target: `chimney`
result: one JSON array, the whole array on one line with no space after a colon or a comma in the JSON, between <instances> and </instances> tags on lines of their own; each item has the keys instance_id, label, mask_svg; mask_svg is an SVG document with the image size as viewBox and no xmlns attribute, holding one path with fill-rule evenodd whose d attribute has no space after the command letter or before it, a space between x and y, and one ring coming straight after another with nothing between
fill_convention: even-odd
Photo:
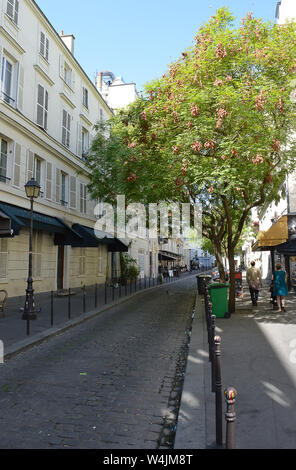
<instances>
[{"instance_id":1,"label":"chimney","mask_svg":"<svg viewBox=\"0 0 296 470\"><path fill-rule=\"evenodd\" d=\"M98 72L97 77L97 89L100 90L102 89L102 72Z\"/></svg>"},{"instance_id":2,"label":"chimney","mask_svg":"<svg viewBox=\"0 0 296 470\"><path fill-rule=\"evenodd\" d=\"M63 30L60 31L60 36L63 41L72 54L74 55L74 43L75 39L74 35L70 34L71 35L64 35Z\"/></svg>"}]
</instances>

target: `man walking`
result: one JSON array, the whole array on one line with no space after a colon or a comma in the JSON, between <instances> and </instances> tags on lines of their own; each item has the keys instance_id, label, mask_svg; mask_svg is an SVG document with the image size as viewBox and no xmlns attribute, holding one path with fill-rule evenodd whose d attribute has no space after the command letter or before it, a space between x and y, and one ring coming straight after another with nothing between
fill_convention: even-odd
<instances>
[{"instance_id":1,"label":"man walking","mask_svg":"<svg viewBox=\"0 0 296 470\"><path fill-rule=\"evenodd\" d=\"M259 269L255 267L255 263L253 260L251 263L251 267L247 269L246 278L247 282L249 286L250 293L253 306L257 306L258 299L259 293L259 288L262 287L262 278L261 273Z\"/></svg>"}]
</instances>

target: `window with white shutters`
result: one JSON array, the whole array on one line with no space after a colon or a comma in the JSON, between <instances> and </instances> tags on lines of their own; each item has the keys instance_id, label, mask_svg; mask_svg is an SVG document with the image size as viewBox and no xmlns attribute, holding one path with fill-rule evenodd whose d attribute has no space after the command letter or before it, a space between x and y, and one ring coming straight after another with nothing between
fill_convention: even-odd
<instances>
[{"instance_id":1,"label":"window with white shutters","mask_svg":"<svg viewBox=\"0 0 296 470\"><path fill-rule=\"evenodd\" d=\"M52 198L52 163L48 162L46 162L46 179L45 198L51 200Z\"/></svg>"},{"instance_id":2,"label":"window with white shutters","mask_svg":"<svg viewBox=\"0 0 296 470\"><path fill-rule=\"evenodd\" d=\"M84 86L83 88L83 104L87 109L88 107L88 91Z\"/></svg>"},{"instance_id":3,"label":"window with white shutters","mask_svg":"<svg viewBox=\"0 0 296 470\"><path fill-rule=\"evenodd\" d=\"M47 62L49 58L49 40L44 32L41 31L40 34L40 47L39 51L43 58L46 59Z\"/></svg>"},{"instance_id":4,"label":"window with white shutters","mask_svg":"<svg viewBox=\"0 0 296 470\"><path fill-rule=\"evenodd\" d=\"M8 143L5 139L0 139L0 182L5 184L8 180L7 174L8 158Z\"/></svg>"},{"instance_id":5,"label":"window with white shutters","mask_svg":"<svg viewBox=\"0 0 296 470\"><path fill-rule=\"evenodd\" d=\"M61 172L61 204L64 206L68 205L68 189L67 191L68 185L68 175L64 174L66 173ZM75 192L75 196L76 198L76 194Z\"/></svg>"},{"instance_id":6,"label":"window with white shutters","mask_svg":"<svg viewBox=\"0 0 296 470\"><path fill-rule=\"evenodd\" d=\"M13 175L13 185L17 187L20 187L21 172L21 145L17 143L15 143L14 150L14 156Z\"/></svg>"},{"instance_id":7,"label":"window with white shutters","mask_svg":"<svg viewBox=\"0 0 296 470\"><path fill-rule=\"evenodd\" d=\"M76 209L77 202L76 201L76 178L75 176L71 176L70 179L70 207L74 209Z\"/></svg>"},{"instance_id":8,"label":"window with white shutters","mask_svg":"<svg viewBox=\"0 0 296 470\"><path fill-rule=\"evenodd\" d=\"M7 14L16 25L18 24L19 8L19 1L17 0L7 0L6 14Z\"/></svg>"},{"instance_id":9,"label":"window with white shutters","mask_svg":"<svg viewBox=\"0 0 296 470\"><path fill-rule=\"evenodd\" d=\"M86 184L82 183L80 183L80 212L84 214L86 213Z\"/></svg>"},{"instance_id":10,"label":"window with white shutters","mask_svg":"<svg viewBox=\"0 0 296 470\"><path fill-rule=\"evenodd\" d=\"M15 105L15 65L11 59L3 55L2 59L1 76L1 96L3 100L7 103L11 105Z\"/></svg>"},{"instance_id":11,"label":"window with white shutters","mask_svg":"<svg viewBox=\"0 0 296 470\"><path fill-rule=\"evenodd\" d=\"M38 85L37 100L37 124L44 129L47 129L48 103L48 92L42 85Z\"/></svg>"},{"instance_id":12,"label":"window with white shutters","mask_svg":"<svg viewBox=\"0 0 296 470\"><path fill-rule=\"evenodd\" d=\"M0 279L3 280L7 279L8 257L8 243L7 239L3 238L1 239L0 237Z\"/></svg>"},{"instance_id":13,"label":"window with white shutters","mask_svg":"<svg viewBox=\"0 0 296 470\"><path fill-rule=\"evenodd\" d=\"M27 151L26 162L26 182L33 178L34 174L34 155L32 151L28 149Z\"/></svg>"},{"instance_id":14,"label":"window with white shutters","mask_svg":"<svg viewBox=\"0 0 296 470\"><path fill-rule=\"evenodd\" d=\"M82 155L82 159L85 160L86 160L88 151L89 149L89 132L84 128L82 128L81 133L81 137Z\"/></svg>"},{"instance_id":15,"label":"window with white shutters","mask_svg":"<svg viewBox=\"0 0 296 470\"><path fill-rule=\"evenodd\" d=\"M71 146L70 145L70 127L71 117L69 113L65 110L63 110L62 121L62 143L67 147Z\"/></svg>"},{"instance_id":16,"label":"window with white shutters","mask_svg":"<svg viewBox=\"0 0 296 470\"><path fill-rule=\"evenodd\" d=\"M42 248L43 236L43 232L37 230L33 232L32 245L32 260L33 274L33 278L40 278L42 275Z\"/></svg>"},{"instance_id":17,"label":"window with white shutters","mask_svg":"<svg viewBox=\"0 0 296 470\"><path fill-rule=\"evenodd\" d=\"M17 107L20 111L21 110L23 109L24 95L24 67L19 64L18 75L19 76L18 83L18 92Z\"/></svg>"}]
</instances>

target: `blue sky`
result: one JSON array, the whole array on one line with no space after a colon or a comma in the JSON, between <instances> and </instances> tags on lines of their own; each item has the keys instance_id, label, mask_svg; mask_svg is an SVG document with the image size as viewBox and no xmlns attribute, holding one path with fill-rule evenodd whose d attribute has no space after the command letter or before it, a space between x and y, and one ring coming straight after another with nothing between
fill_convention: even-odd
<instances>
[{"instance_id":1,"label":"blue sky","mask_svg":"<svg viewBox=\"0 0 296 470\"><path fill-rule=\"evenodd\" d=\"M191 46L195 35L201 24L207 21L219 7L228 6L233 14L240 20L248 12L252 11L256 17L271 21L275 21L276 0L168 0L83 0L35 0L53 26L58 31L63 30L65 34L75 34L75 56L92 81L97 71L110 70L117 76L121 75L126 82L135 82L139 91L143 90L143 84L165 73L170 62L178 59L182 51Z\"/></svg>"}]
</instances>

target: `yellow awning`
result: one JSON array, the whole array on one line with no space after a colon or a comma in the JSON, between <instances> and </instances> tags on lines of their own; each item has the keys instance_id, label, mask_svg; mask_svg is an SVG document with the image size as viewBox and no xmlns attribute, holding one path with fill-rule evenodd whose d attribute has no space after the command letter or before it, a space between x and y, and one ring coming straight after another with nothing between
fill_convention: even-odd
<instances>
[{"instance_id":1,"label":"yellow awning","mask_svg":"<svg viewBox=\"0 0 296 470\"><path fill-rule=\"evenodd\" d=\"M259 234L257 242L253 245L252 250L255 251L261 250L262 251L267 250L271 248L286 242L288 239L288 219L287 215L283 215L274 225L271 226L269 230L261 234Z\"/></svg>"}]
</instances>

